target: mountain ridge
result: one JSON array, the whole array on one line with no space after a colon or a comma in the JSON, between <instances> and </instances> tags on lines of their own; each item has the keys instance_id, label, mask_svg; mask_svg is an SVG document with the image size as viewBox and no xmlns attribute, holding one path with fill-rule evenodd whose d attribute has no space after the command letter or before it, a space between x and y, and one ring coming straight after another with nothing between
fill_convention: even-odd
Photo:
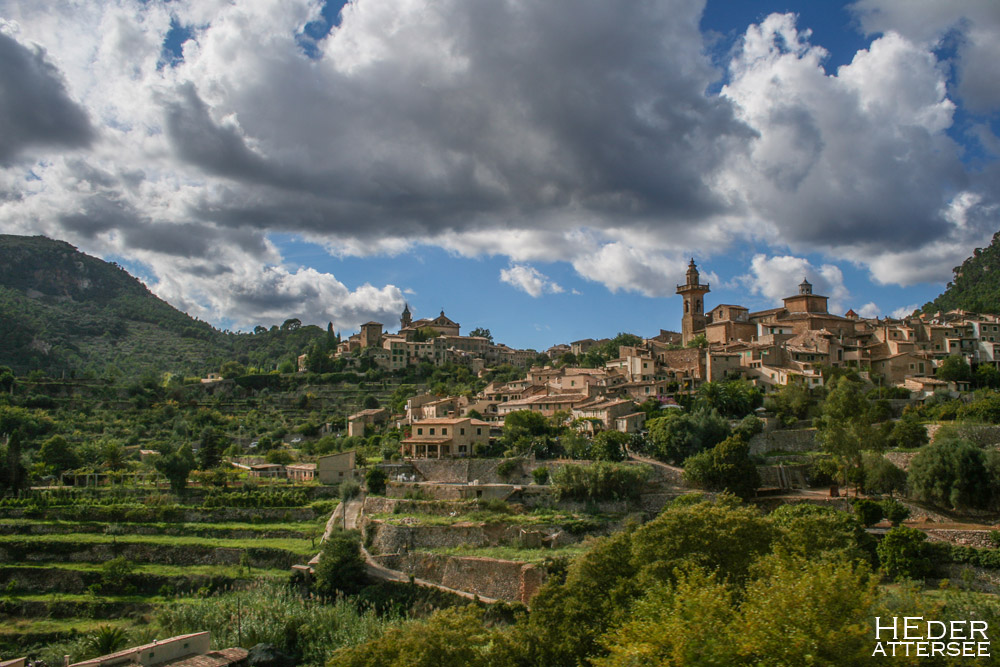
<instances>
[{"instance_id":1,"label":"mountain ridge","mask_svg":"<svg viewBox=\"0 0 1000 667\"><path fill-rule=\"evenodd\" d=\"M925 304L920 311L929 314L957 309L980 313L1000 313L1000 231L992 237L990 245L984 248L976 248L971 255L959 266L953 268L953 280L947 283L945 291L935 299Z\"/></svg>"},{"instance_id":2,"label":"mountain ridge","mask_svg":"<svg viewBox=\"0 0 1000 667\"><path fill-rule=\"evenodd\" d=\"M229 360L270 367L294 358L314 338L325 333L318 327L277 328L258 334L224 332L175 308L152 293L147 286L120 266L86 254L66 242L39 236L0 235L0 363L22 374L36 369L51 375L102 377L108 375L132 376L150 372L158 374L166 372L203 375Z\"/></svg>"}]
</instances>

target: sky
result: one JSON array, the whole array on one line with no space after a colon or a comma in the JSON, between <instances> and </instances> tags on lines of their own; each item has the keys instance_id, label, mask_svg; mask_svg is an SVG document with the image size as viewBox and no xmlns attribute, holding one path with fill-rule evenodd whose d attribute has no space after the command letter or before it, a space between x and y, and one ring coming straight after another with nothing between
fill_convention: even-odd
<instances>
[{"instance_id":1,"label":"sky","mask_svg":"<svg viewBox=\"0 0 1000 667\"><path fill-rule=\"evenodd\" d=\"M558 343L630 332L645 336L680 328L681 300L674 292L692 257L711 287L705 306L734 302L756 310L780 305L805 276L838 314L852 308L864 316L900 316L936 297L962 261L1000 230L1000 3L993 0L860 0L852 2L706 0L183 0L0 0L0 233L45 235L126 267L168 303L224 329L247 330L294 317L349 333L371 319L395 331L405 302L417 318L445 313L464 328L487 327L499 342L542 350Z\"/></svg>"}]
</instances>

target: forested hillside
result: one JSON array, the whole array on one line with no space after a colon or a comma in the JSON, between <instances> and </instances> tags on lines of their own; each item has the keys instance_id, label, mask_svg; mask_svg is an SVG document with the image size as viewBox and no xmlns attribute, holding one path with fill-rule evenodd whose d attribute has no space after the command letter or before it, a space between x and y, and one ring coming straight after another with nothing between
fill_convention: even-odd
<instances>
[{"instance_id":1,"label":"forested hillside","mask_svg":"<svg viewBox=\"0 0 1000 667\"><path fill-rule=\"evenodd\" d=\"M80 252L70 244L41 237L0 235L0 365L10 366L17 374L38 370L53 375L104 377L108 375L136 376L148 373L203 374L230 360L268 370L293 359L314 338L325 334L319 327L299 327L296 320L251 335L223 332L182 312L152 294L146 286L118 266Z\"/></svg>"},{"instance_id":2,"label":"forested hillside","mask_svg":"<svg viewBox=\"0 0 1000 667\"><path fill-rule=\"evenodd\" d=\"M928 313L958 309L981 313L1000 313L1000 232L997 232L987 248L977 248L972 255L959 266L954 268L954 276L944 293L932 301L924 305L923 312Z\"/></svg>"}]
</instances>

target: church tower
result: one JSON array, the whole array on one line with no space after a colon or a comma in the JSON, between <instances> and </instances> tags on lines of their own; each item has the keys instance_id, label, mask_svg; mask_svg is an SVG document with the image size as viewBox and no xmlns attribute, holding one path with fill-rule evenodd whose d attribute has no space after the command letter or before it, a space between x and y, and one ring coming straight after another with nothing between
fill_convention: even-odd
<instances>
[{"instance_id":1,"label":"church tower","mask_svg":"<svg viewBox=\"0 0 1000 667\"><path fill-rule=\"evenodd\" d=\"M405 306L401 316L401 329L405 329L411 325L412 321L411 313L408 307L408 302Z\"/></svg>"},{"instance_id":2,"label":"church tower","mask_svg":"<svg viewBox=\"0 0 1000 667\"><path fill-rule=\"evenodd\" d=\"M694 338L697 334L705 329L706 323L706 318L704 314L704 295L710 291L709 284L700 284L698 270L692 257L686 275L686 284L678 285L676 292L683 296L684 308L682 319L682 341L685 345Z\"/></svg>"}]
</instances>

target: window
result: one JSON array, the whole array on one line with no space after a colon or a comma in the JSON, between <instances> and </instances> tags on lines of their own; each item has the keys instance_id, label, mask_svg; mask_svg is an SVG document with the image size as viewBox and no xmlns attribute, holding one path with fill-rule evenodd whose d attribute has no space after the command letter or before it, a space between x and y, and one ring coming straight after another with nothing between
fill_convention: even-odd
<instances>
[{"instance_id":1,"label":"window","mask_svg":"<svg viewBox=\"0 0 1000 667\"><path fill-rule=\"evenodd\" d=\"M429 430L429 435L435 435L435 430L432 426Z\"/></svg>"},{"instance_id":2,"label":"window","mask_svg":"<svg viewBox=\"0 0 1000 667\"><path fill-rule=\"evenodd\" d=\"M443 435L447 435L447 428L445 427L444 426L441 430L441 434Z\"/></svg>"},{"instance_id":3,"label":"window","mask_svg":"<svg viewBox=\"0 0 1000 667\"><path fill-rule=\"evenodd\" d=\"M460 435L465 435L465 430L464 428L460 428Z\"/></svg>"},{"instance_id":4,"label":"window","mask_svg":"<svg viewBox=\"0 0 1000 667\"><path fill-rule=\"evenodd\" d=\"M481 435L482 433L482 431L481 427L477 427L476 432L477 435Z\"/></svg>"},{"instance_id":5,"label":"window","mask_svg":"<svg viewBox=\"0 0 1000 667\"><path fill-rule=\"evenodd\" d=\"M417 434L419 435L423 435L423 430L422 428L418 428L417 430Z\"/></svg>"}]
</instances>

